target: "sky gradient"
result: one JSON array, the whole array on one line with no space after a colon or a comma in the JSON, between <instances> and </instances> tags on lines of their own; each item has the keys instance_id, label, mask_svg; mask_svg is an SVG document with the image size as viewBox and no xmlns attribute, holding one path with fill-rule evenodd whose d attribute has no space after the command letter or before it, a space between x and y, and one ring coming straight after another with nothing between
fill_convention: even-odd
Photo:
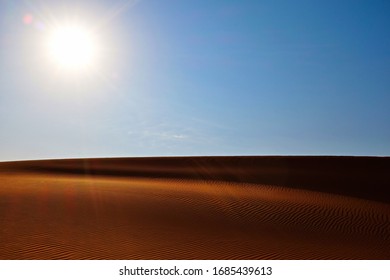
<instances>
[{"instance_id":1,"label":"sky gradient","mask_svg":"<svg viewBox=\"0 0 390 280\"><path fill-rule=\"evenodd\" d=\"M209 0L187 1L178 0L108 1L58 1L30 0L22 1L2 0L0 4L0 161L11 160L55 158L157 156L214 155L357 155L390 156L390 1L308 1L249 1ZM61 72L48 62L42 46L50 26L54 22L60 23L67 18L78 19L93 27L100 40L102 55L98 66L88 73L74 74Z\"/></svg>"}]
</instances>

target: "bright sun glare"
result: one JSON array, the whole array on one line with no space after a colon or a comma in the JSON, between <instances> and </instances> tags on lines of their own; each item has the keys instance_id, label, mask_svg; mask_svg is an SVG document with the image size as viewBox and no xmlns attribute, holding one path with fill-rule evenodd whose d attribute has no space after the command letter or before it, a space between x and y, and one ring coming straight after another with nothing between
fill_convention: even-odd
<instances>
[{"instance_id":1,"label":"bright sun glare","mask_svg":"<svg viewBox=\"0 0 390 280\"><path fill-rule=\"evenodd\" d=\"M75 25L67 25L59 27L53 29L49 37L48 45L50 58L60 67L66 70L75 71L84 70L91 67L96 61L97 57L97 44L94 38L93 33L83 26L74 24Z\"/></svg>"}]
</instances>

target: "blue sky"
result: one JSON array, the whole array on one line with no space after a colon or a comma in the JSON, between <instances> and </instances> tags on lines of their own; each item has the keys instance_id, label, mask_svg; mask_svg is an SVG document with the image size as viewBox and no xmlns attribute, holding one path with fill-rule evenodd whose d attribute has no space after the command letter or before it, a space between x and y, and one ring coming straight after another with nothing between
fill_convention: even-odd
<instances>
[{"instance_id":1,"label":"blue sky","mask_svg":"<svg viewBox=\"0 0 390 280\"><path fill-rule=\"evenodd\" d=\"M20 1L2 0L0 4L0 160L39 159L48 158L211 155L368 155L389 156L390 150L390 3L386 1L280 1L158 0L124 1L58 1L32 0ZM97 68L85 73L71 75L57 71L46 59L42 45L51 23L69 17L81 20L96 30L103 54ZM27 23L23 21L27 14L32 19Z\"/></svg>"}]
</instances>

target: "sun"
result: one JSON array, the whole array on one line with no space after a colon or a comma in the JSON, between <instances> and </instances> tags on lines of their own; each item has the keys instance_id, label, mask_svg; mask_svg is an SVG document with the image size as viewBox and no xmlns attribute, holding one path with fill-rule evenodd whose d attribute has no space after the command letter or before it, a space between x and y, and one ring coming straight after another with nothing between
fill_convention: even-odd
<instances>
[{"instance_id":1,"label":"sun","mask_svg":"<svg viewBox=\"0 0 390 280\"><path fill-rule=\"evenodd\" d=\"M71 71L77 71L89 69L95 65L96 63L98 51L98 45L93 32L87 28L79 24L67 24L69 25L60 26L53 28L50 33L48 39L48 53L51 60L56 64L63 69Z\"/></svg>"}]
</instances>

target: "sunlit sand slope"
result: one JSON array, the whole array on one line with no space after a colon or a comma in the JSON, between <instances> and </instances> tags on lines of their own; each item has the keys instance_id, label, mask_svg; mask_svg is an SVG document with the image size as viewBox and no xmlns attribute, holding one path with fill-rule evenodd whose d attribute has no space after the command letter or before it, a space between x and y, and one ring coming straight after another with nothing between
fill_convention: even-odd
<instances>
[{"instance_id":1,"label":"sunlit sand slope","mask_svg":"<svg viewBox=\"0 0 390 280\"><path fill-rule=\"evenodd\" d=\"M390 237L389 158L315 157L189 157L185 158L104 159L43 161L0 163L0 259L350 259L390 259Z\"/></svg>"}]
</instances>

